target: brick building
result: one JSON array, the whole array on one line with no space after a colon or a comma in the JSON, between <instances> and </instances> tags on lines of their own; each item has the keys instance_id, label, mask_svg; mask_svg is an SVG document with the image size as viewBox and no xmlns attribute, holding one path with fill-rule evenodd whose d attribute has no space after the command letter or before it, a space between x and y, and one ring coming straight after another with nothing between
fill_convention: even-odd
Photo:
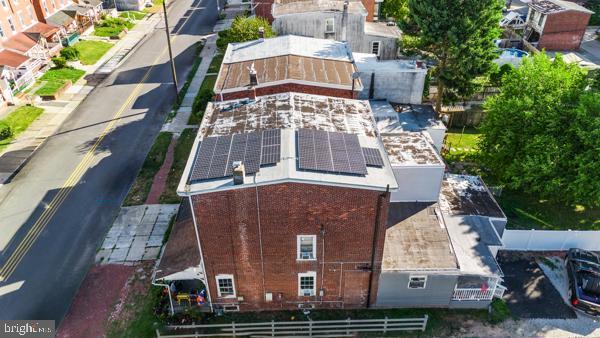
<instances>
[{"instance_id":1,"label":"brick building","mask_svg":"<svg viewBox=\"0 0 600 338\"><path fill-rule=\"evenodd\" d=\"M323 95L345 98L356 98L363 87L360 79L352 76L358 71L352 58L352 54L346 43L330 40L288 35L267 39L262 39L246 42L229 44L224 56L223 62L214 89L215 99L220 101L238 99L289 92L293 92Z\"/></svg>"},{"instance_id":2,"label":"brick building","mask_svg":"<svg viewBox=\"0 0 600 338\"><path fill-rule=\"evenodd\" d=\"M286 93L261 97L252 102L230 101L209 104L178 191L189 198L198 237L173 238L161 261L158 278L169 280L175 271L168 267L175 259L177 247L193 247L184 243L198 241L202 259L200 265L213 306L233 310L292 309L300 307L335 308L363 308L375 303L383 248L389 191L398 188L391 167L382 155L384 150L376 132L368 102L297 93ZM364 147L380 159L378 163L369 162L363 155ZM245 173L233 168L234 158L242 161Z\"/></svg>"},{"instance_id":3,"label":"brick building","mask_svg":"<svg viewBox=\"0 0 600 338\"><path fill-rule=\"evenodd\" d=\"M539 49L545 49L550 51L571 50L575 50L579 49L581 43L591 16L593 12L586 8L573 2L560 0L535 0L530 3L524 35L524 39Z\"/></svg>"},{"instance_id":4,"label":"brick building","mask_svg":"<svg viewBox=\"0 0 600 338\"><path fill-rule=\"evenodd\" d=\"M274 3L280 4L284 4L293 2L298 0L253 0L252 3L255 10L255 15L265 18L271 22L273 21L272 8ZM367 21L371 22L379 20L380 12L380 6L383 0L360 0L360 1L368 13L366 19ZM359 1L357 0L351 0L354 1Z\"/></svg>"}]
</instances>

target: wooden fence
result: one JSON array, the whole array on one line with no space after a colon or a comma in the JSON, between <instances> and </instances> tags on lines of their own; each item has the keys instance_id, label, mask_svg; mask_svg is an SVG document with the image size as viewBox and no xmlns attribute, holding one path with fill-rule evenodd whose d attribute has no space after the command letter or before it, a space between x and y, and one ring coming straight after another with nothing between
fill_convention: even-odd
<instances>
[{"instance_id":1,"label":"wooden fence","mask_svg":"<svg viewBox=\"0 0 600 338\"><path fill-rule=\"evenodd\" d=\"M375 319L308 321L301 321L246 323L212 324L206 325L188 325L168 326L162 330L156 330L157 337L166 337L170 338L183 337L214 337L218 336L237 337L247 336L260 337L294 336L317 337L344 337L353 336L360 332L379 332L384 333L400 331L425 331L428 319L428 315L421 318L391 318Z\"/></svg>"}]
</instances>

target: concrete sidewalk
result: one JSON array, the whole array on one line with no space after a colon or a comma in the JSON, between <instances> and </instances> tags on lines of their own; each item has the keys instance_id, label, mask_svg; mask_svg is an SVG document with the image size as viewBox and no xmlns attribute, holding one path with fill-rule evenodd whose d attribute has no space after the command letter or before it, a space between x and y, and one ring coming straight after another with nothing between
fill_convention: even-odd
<instances>
[{"instance_id":1,"label":"concrete sidewalk","mask_svg":"<svg viewBox=\"0 0 600 338\"><path fill-rule=\"evenodd\" d=\"M160 15L152 15L138 22L134 28L122 39L117 42L96 64L78 67L86 72L85 76L67 90L60 100L48 101L40 101L34 105L44 109L44 113L35 121L8 146L0 154L0 185L5 184L24 166L35 151L46 139L54 134L68 117L98 84L103 80L126 59L127 55L151 32L161 20Z\"/></svg>"}]
</instances>

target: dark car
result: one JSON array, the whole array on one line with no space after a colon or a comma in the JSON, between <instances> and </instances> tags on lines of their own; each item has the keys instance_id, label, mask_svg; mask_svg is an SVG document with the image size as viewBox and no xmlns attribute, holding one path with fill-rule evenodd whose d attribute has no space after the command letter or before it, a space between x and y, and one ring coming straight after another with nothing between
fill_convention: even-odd
<instances>
[{"instance_id":1,"label":"dark car","mask_svg":"<svg viewBox=\"0 0 600 338\"><path fill-rule=\"evenodd\" d=\"M565 263L569 284L568 295L571 303L575 308L583 311L591 315L600 316L600 256L592 252L579 249L570 249L565 258Z\"/></svg>"}]
</instances>

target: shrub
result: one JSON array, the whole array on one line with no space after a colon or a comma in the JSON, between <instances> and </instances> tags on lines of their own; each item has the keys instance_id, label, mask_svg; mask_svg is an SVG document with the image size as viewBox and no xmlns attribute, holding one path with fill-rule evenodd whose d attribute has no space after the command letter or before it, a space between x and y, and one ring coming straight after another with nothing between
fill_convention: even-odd
<instances>
[{"instance_id":1,"label":"shrub","mask_svg":"<svg viewBox=\"0 0 600 338\"><path fill-rule=\"evenodd\" d=\"M269 23L266 19L258 17L251 17L251 18L239 16L234 19L230 28L218 33L217 47L222 50L226 49L228 43L243 42L259 39L259 27L264 27L264 37L267 38L276 36Z\"/></svg>"},{"instance_id":2,"label":"shrub","mask_svg":"<svg viewBox=\"0 0 600 338\"><path fill-rule=\"evenodd\" d=\"M213 96L214 96L214 93L212 89L205 88L200 91L200 92L196 97L194 100L192 110L198 112L204 110L206 107L207 103L211 101Z\"/></svg>"},{"instance_id":3,"label":"shrub","mask_svg":"<svg viewBox=\"0 0 600 338\"><path fill-rule=\"evenodd\" d=\"M2 121L0 121L0 141L10 138L13 134L11 127L6 123Z\"/></svg>"},{"instance_id":4,"label":"shrub","mask_svg":"<svg viewBox=\"0 0 600 338\"><path fill-rule=\"evenodd\" d=\"M80 56L80 53L78 49L69 46L62 49L60 53L61 57L65 59L70 61L74 60L78 60Z\"/></svg>"},{"instance_id":5,"label":"shrub","mask_svg":"<svg viewBox=\"0 0 600 338\"><path fill-rule=\"evenodd\" d=\"M55 68L59 69L68 67L67 66L65 57L55 57L51 59L54 64Z\"/></svg>"},{"instance_id":6,"label":"shrub","mask_svg":"<svg viewBox=\"0 0 600 338\"><path fill-rule=\"evenodd\" d=\"M510 310L507 305L503 300L498 299L494 299L490 305L489 322L492 324L498 324L512 317Z\"/></svg>"}]
</instances>

